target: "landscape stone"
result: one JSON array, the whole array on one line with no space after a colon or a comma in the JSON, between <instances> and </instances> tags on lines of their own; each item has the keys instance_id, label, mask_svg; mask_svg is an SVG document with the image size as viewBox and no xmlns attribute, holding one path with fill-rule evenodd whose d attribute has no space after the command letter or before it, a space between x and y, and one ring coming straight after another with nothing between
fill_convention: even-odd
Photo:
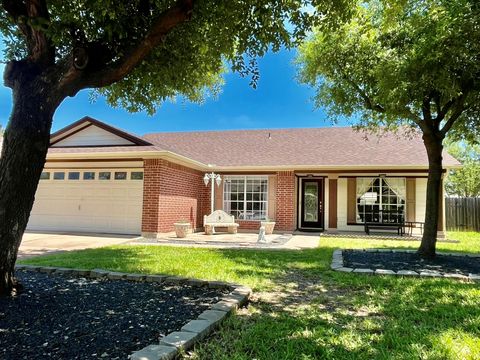
<instances>
[{"instance_id":1,"label":"landscape stone","mask_svg":"<svg viewBox=\"0 0 480 360\"><path fill-rule=\"evenodd\" d=\"M134 353L130 356L130 360L170 360L174 359L178 351L175 347L163 345L150 345Z\"/></svg>"},{"instance_id":2,"label":"landscape stone","mask_svg":"<svg viewBox=\"0 0 480 360\"><path fill-rule=\"evenodd\" d=\"M126 279L132 281L144 281L146 276L141 274L129 273L131 274L126 274Z\"/></svg>"},{"instance_id":3,"label":"landscape stone","mask_svg":"<svg viewBox=\"0 0 480 360\"><path fill-rule=\"evenodd\" d=\"M44 267L39 267L38 271L42 273L45 273L49 274L53 273L56 269L55 267L42 266Z\"/></svg>"},{"instance_id":4,"label":"landscape stone","mask_svg":"<svg viewBox=\"0 0 480 360\"><path fill-rule=\"evenodd\" d=\"M163 275L146 275L145 277L145 281L148 282L153 282L160 283L164 281L167 277L168 276Z\"/></svg>"},{"instance_id":5,"label":"landscape stone","mask_svg":"<svg viewBox=\"0 0 480 360\"><path fill-rule=\"evenodd\" d=\"M433 271L421 271L419 275L422 277L442 277L443 275L441 273Z\"/></svg>"},{"instance_id":6,"label":"landscape stone","mask_svg":"<svg viewBox=\"0 0 480 360\"><path fill-rule=\"evenodd\" d=\"M213 322L208 320L192 320L181 328L181 331L188 332L197 333L199 338L199 340L203 339L210 331L215 325L216 323Z\"/></svg>"},{"instance_id":7,"label":"landscape stone","mask_svg":"<svg viewBox=\"0 0 480 360\"><path fill-rule=\"evenodd\" d=\"M352 271L355 273L372 274L375 272L371 269L363 268L357 268Z\"/></svg>"},{"instance_id":8,"label":"landscape stone","mask_svg":"<svg viewBox=\"0 0 480 360\"><path fill-rule=\"evenodd\" d=\"M468 279L468 277L464 275L460 274L452 273L446 273L442 276L445 278L460 279L464 280Z\"/></svg>"},{"instance_id":9,"label":"landscape stone","mask_svg":"<svg viewBox=\"0 0 480 360\"><path fill-rule=\"evenodd\" d=\"M99 278L106 277L108 275L109 271L104 270L100 269L95 269L91 271L90 272L90 277L95 278Z\"/></svg>"},{"instance_id":10,"label":"landscape stone","mask_svg":"<svg viewBox=\"0 0 480 360\"><path fill-rule=\"evenodd\" d=\"M160 345L174 346L177 348L181 348L185 349L191 347L197 339L197 333L181 331L177 331L171 333L166 336L160 341Z\"/></svg>"},{"instance_id":11,"label":"landscape stone","mask_svg":"<svg viewBox=\"0 0 480 360\"><path fill-rule=\"evenodd\" d=\"M223 311L215 310L207 310L203 312L198 316L199 321L200 320L208 320L214 323L218 322L222 320L227 316L227 312Z\"/></svg>"},{"instance_id":12,"label":"landscape stone","mask_svg":"<svg viewBox=\"0 0 480 360\"><path fill-rule=\"evenodd\" d=\"M171 276L167 277L164 280L165 283L176 284L180 284L185 283L188 279L183 277Z\"/></svg>"},{"instance_id":13,"label":"landscape stone","mask_svg":"<svg viewBox=\"0 0 480 360\"><path fill-rule=\"evenodd\" d=\"M419 274L417 272L409 270L399 270L397 273L397 275L402 276L418 276Z\"/></svg>"},{"instance_id":14,"label":"landscape stone","mask_svg":"<svg viewBox=\"0 0 480 360\"><path fill-rule=\"evenodd\" d=\"M191 286L195 286L200 287L208 285L208 281L197 279L188 279L187 282L187 284Z\"/></svg>"},{"instance_id":15,"label":"landscape stone","mask_svg":"<svg viewBox=\"0 0 480 360\"><path fill-rule=\"evenodd\" d=\"M386 269L376 269L375 271L375 275L395 275L395 271Z\"/></svg>"},{"instance_id":16,"label":"landscape stone","mask_svg":"<svg viewBox=\"0 0 480 360\"><path fill-rule=\"evenodd\" d=\"M233 311L237 306L238 302L237 303L233 302L230 302L222 300L213 305L212 305L211 309L213 310L217 310L224 311L229 313Z\"/></svg>"},{"instance_id":17,"label":"landscape stone","mask_svg":"<svg viewBox=\"0 0 480 360\"><path fill-rule=\"evenodd\" d=\"M227 283L219 281L209 281L208 283L208 287L211 288L221 289L227 287L228 285Z\"/></svg>"},{"instance_id":18,"label":"landscape stone","mask_svg":"<svg viewBox=\"0 0 480 360\"><path fill-rule=\"evenodd\" d=\"M469 279L473 281L480 281L480 275L478 274L474 274L470 273L469 275Z\"/></svg>"},{"instance_id":19,"label":"landscape stone","mask_svg":"<svg viewBox=\"0 0 480 360\"><path fill-rule=\"evenodd\" d=\"M124 279L126 276L126 274L125 273L115 272L110 272L109 274L108 272L107 278L114 280Z\"/></svg>"},{"instance_id":20,"label":"landscape stone","mask_svg":"<svg viewBox=\"0 0 480 360\"><path fill-rule=\"evenodd\" d=\"M348 273L353 271L353 268L346 267L343 267L335 269L337 271L343 272L347 272Z\"/></svg>"}]
</instances>

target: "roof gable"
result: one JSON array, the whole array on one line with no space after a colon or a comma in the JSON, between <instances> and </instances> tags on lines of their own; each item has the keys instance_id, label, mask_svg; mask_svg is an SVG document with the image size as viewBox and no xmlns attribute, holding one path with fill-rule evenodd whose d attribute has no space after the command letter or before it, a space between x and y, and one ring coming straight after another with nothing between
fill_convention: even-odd
<instances>
[{"instance_id":1,"label":"roof gable","mask_svg":"<svg viewBox=\"0 0 480 360\"><path fill-rule=\"evenodd\" d=\"M80 120L66 127L51 135L50 147L91 147L114 146L135 146L152 145L142 139L94 119L89 117L85 117Z\"/></svg>"}]
</instances>

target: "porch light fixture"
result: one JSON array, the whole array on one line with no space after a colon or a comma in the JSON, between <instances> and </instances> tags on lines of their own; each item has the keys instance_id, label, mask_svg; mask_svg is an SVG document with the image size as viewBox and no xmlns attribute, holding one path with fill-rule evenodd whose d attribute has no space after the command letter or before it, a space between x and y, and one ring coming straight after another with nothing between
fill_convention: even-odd
<instances>
[{"instance_id":1,"label":"porch light fixture","mask_svg":"<svg viewBox=\"0 0 480 360\"><path fill-rule=\"evenodd\" d=\"M211 214L214 210L214 191L215 193L214 184L216 183L218 188L220 186L222 179L220 175L213 172L209 173L205 173L203 179L205 186L208 186L208 183L211 182Z\"/></svg>"}]
</instances>

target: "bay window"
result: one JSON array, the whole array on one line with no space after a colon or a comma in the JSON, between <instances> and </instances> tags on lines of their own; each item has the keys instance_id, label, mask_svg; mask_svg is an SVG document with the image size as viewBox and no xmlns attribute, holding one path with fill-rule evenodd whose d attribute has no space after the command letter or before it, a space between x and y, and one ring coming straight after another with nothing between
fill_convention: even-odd
<instances>
[{"instance_id":1,"label":"bay window","mask_svg":"<svg viewBox=\"0 0 480 360\"><path fill-rule=\"evenodd\" d=\"M223 210L236 218L234 219L245 220L264 220L267 218L268 200L268 176L224 176L223 201Z\"/></svg>"},{"instance_id":2,"label":"bay window","mask_svg":"<svg viewBox=\"0 0 480 360\"><path fill-rule=\"evenodd\" d=\"M406 189L406 178L382 177L358 177L356 183L356 215L357 223L372 222L395 223L403 221L405 217Z\"/></svg>"}]
</instances>

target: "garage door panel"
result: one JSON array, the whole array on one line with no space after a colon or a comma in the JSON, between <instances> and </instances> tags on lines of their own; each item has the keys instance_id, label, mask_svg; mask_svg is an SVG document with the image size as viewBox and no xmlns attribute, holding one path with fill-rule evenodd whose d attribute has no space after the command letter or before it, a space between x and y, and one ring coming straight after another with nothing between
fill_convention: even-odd
<instances>
[{"instance_id":1,"label":"garage door panel","mask_svg":"<svg viewBox=\"0 0 480 360\"><path fill-rule=\"evenodd\" d=\"M113 174L114 170L108 169L100 169L96 170L95 180L82 180L82 170L77 170L81 175L80 180L51 180L40 181L29 223L27 228L31 230L54 231L71 231L139 234L141 230L143 195L143 180L99 180L98 172L109 172ZM67 178L68 170L56 169L55 172L65 172Z\"/></svg>"}]
</instances>

